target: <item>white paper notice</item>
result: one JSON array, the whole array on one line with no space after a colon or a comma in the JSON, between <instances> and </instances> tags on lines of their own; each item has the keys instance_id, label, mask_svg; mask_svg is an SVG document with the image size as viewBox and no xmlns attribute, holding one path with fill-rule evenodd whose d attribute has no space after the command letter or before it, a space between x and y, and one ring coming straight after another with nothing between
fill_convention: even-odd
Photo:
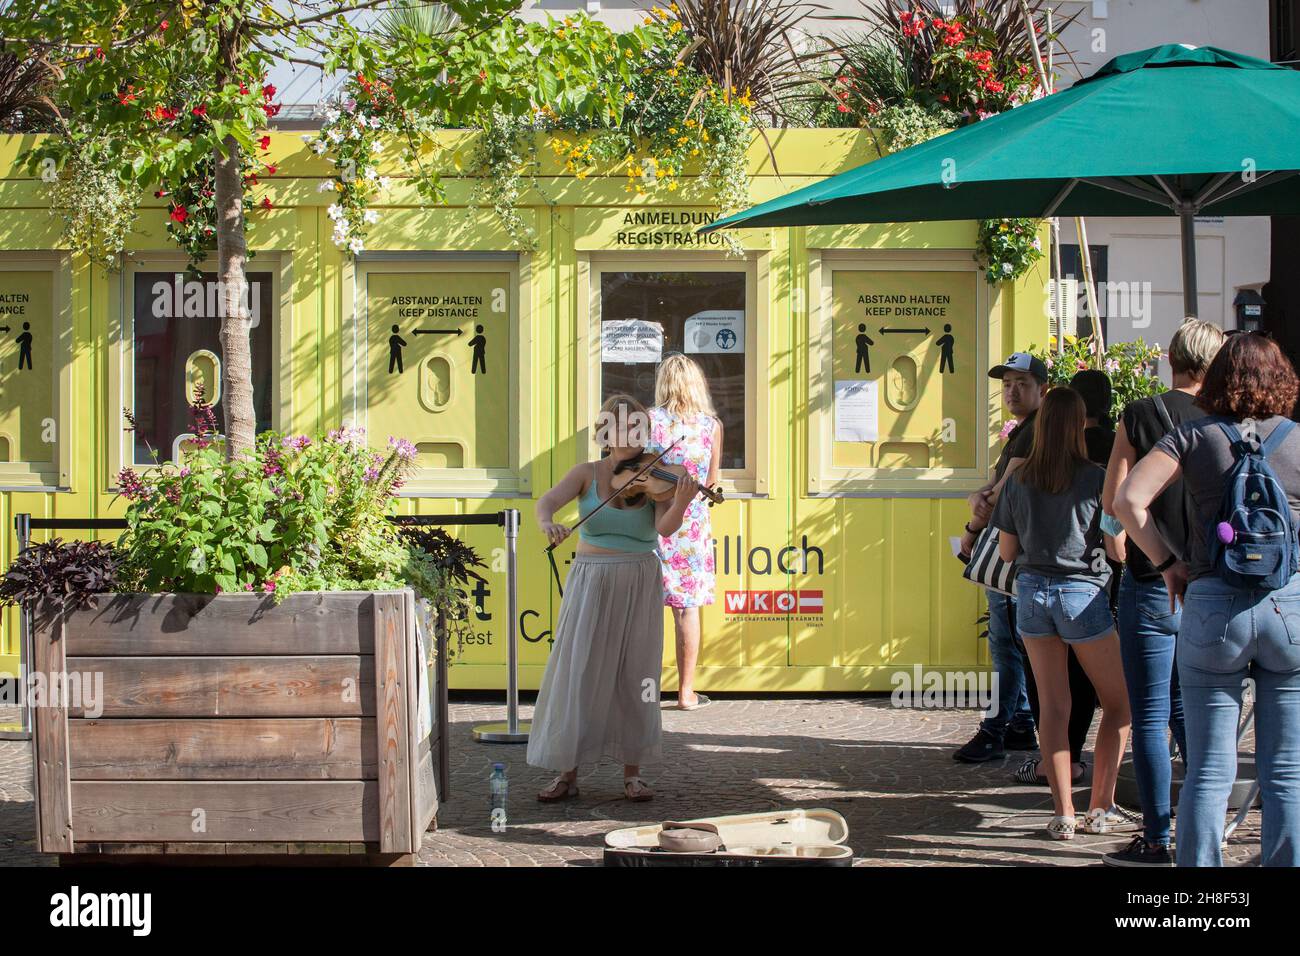
<instances>
[{"instance_id":1,"label":"white paper notice","mask_svg":"<svg viewBox=\"0 0 1300 956\"><path fill-rule=\"evenodd\" d=\"M744 336L744 312L740 310L706 310L695 314L686 319L684 329L684 350L688 353L743 353L745 349Z\"/></svg>"},{"instance_id":2,"label":"white paper notice","mask_svg":"<svg viewBox=\"0 0 1300 956\"><path fill-rule=\"evenodd\" d=\"M606 320L601 323L602 362L644 363L660 361L662 355L664 334L662 325L638 319Z\"/></svg>"},{"instance_id":3,"label":"white paper notice","mask_svg":"<svg viewBox=\"0 0 1300 956\"><path fill-rule=\"evenodd\" d=\"M874 442L878 440L878 383L874 381L848 380L837 380L834 384L834 416L835 440L847 442Z\"/></svg>"}]
</instances>

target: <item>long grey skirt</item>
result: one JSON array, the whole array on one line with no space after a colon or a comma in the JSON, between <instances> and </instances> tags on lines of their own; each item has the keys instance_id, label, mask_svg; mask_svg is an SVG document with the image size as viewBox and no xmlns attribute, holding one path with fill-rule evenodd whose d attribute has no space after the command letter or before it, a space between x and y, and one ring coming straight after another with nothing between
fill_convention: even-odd
<instances>
[{"instance_id":1,"label":"long grey skirt","mask_svg":"<svg viewBox=\"0 0 1300 956\"><path fill-rule=\"evenodd\" d=\"M659 690L663 653L663 588L660 561L654 552L619 554L575 554L565 585L553 645L539 689L526 755L527 764L562 772L607 757L623 764L639 765L663 758Z\"/></svg>"}]
</instances>

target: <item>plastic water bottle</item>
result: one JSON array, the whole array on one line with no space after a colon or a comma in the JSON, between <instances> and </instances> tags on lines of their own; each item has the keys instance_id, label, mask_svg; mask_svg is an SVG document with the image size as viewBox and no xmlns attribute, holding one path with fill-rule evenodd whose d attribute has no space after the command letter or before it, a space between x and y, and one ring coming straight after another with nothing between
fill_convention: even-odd
<instances>
[{"instance_id":1,"label":"plastic water bottle","mask_svg":"<svg viewBox=\"0 0 1300 956\"><path fill-rule=\"evenodd\" d=\"M508 792L508 781L503 763L494 763L490 779L491 818L494 825L498 822L505 824Z\"/></svg>"}]
</instances>

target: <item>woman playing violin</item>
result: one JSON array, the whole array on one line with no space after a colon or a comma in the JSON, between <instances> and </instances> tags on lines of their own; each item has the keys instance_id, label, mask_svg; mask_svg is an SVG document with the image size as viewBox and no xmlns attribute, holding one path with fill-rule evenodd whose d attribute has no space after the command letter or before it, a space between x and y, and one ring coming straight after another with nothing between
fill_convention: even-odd
<instances>
[{"instance_id":1,"label":"woman playing violin","mask_svg":"<svg viewBox=\"0 0 1300 956\"><path fill-rule=\"evenodd\" d=\"M664 500L650 500L646 492L633 490L616 494L640 469L619 469L619 465L641 456L650 431L647 409L629 395L613 395L602 406L596 425L597 443L607 452L600 460L577 465L536 503L536 516L552 546L564 540L573 530L554 521L555 511L577 497L580 515L579 542L565 585L553 645L539 689L526 756L528 764L560 772L537 797L545 803L579 796L576 781L579 765L606 757L623 762L625 795L630 801L650 800L654 794L638 775L642 764L663 757L659 690L663 651L663 581L656 549L660 537L675 533L701 486L684 473Z\"/></svg>"}]
</instances>

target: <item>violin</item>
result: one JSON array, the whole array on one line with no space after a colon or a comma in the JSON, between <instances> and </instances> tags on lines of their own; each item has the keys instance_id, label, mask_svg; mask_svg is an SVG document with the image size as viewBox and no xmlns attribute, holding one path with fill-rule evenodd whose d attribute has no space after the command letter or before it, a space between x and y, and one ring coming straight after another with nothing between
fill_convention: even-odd
<instances>
[{"instance_id":1,"label":"violin","mask_svg":"<svg viewBox=\"0 0 1300 956\"><path fill-rule=\"evenodd\" d=\"M646 467L663 456L652 452L644 452L638 456L617 463L614 468L616 494L626 498L634 498L642 494L654 501L670 500L674 495L679 478L689 475L684 465L659 463ZM711 489L701 484L698 492L707 499L710 507L725 501L721 485ZM634 476L620 486L617 482L618 475L625 471L642 472L643 468L645 473Z\"/></svg>"}]
</instances>

